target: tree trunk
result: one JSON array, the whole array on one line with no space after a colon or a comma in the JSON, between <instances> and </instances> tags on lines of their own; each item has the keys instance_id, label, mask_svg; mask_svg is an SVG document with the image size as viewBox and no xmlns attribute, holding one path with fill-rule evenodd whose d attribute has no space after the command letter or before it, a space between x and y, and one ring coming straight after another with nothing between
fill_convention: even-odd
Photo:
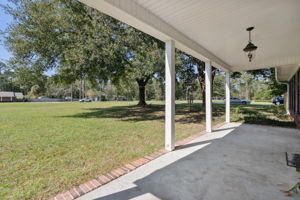
<instances>
[{"instance_id":1,"label":"tree trunk","mask_svg":"<svg viewBox=\"0 0 300 200\"><path fill-rule=\"evenodd\" d=\"M138 105L141 106L146 106L147 105L145 99L145 86L140 84L139 85L139 101Z\"/></svg>"},{"instance_id":2,"label":"tree trunk","mask_svg":"<svg viewBox=\"0 0 300 200\"><path fill-rule=\"evenodd\" d=\"M85 78L83 81L83 98L86 98L86 93L85 95L86 91L86 87L85 84L86 86L85 82Z\"/></svg>"},{"instance_id":3,"label":"tree trunk","mask_svg":"<svg viewBox=\"0 0 300 200\"><path fill-rule=\"evenodd\" d=\"M205 78L202 74L202 77L199 72L198 76L198 80L200 85L200 88L202 96L202 106L205 107L206 98L205 87L205 82L204 78Z\"/></svg>"},{"instance_id":4,"label":"tree trunk","mask_svg":"<svg viewBox=\"0 0 300 200\"><path fill-rule=\"evenodd\" d=\"M250 90L248 81L246 81L246 95L245 95L247 100L250 100Z\"/></svg>"},{"instance_id":5,"label":"tree trunk","mask_svg":"<svg viewBox=\"0 0 300 200\"><path fill-rule=\"evenodd\" d=\"M142 79L136 79L137 82L139 87L139 101L138 106L143 106L143 107L147 105L146 102L145 87L150 77L148 78L144 79L146 80Z\"/></svg>"},{"instance_id":6,"label":"tree trunk","mask_svg":"<svg viewBox=\"0 0 300 200\"><path fill-rule=\"evenodd\" d=\"M82 80L80 80L79 87L79 99L82 99Z\"/></svg>"},{"instance_id":7,"label":"tree trunk","mask_svg":"<svg viewBox=\"0 0 300 200\"><path fill-rule=\"evenodd\" d=\"M203 104L202 104L205 109L206 100L206 96L205 85L203 88L205 89L202 89L202 100Z\"/></svg>"},{"instance_id":8,"label":"tree trunk","mask_svg":"<svg viewBox=\"0 0 300 200\"><path fill-rule=\"evenodd\" d=\"M200 84L200 87L202 95L202 102L203 102L202 106L205 108L206 99L205 80L205 72L204 74L205 68L205 62L200 61L196 60L197 67L198 71L198 80ZM211 89L212 95L213 97L213 84L216 72L216 68L212 67L211 79L212 83Z\"/></svg>"},{"instance_id":9,"label":"tree trunk","mask_svg":"<svg viewBox=\"0 0 300 200\"><path fill-rule=\"evenodd\" d=\"M162 94L160 100L164 100L165 98L165 88L163 84L163 83L160 84L161 94Z\"/></svg>"},{"instance_id":10,"label":"tree trunk","mask_svg":"<svg viewBox=\"0 0 300 200\"><path fill-rule=\"evenodd\" d=\"M73 102L73 82L71 85L71 102Z\"/></svg>"}]
</instances>

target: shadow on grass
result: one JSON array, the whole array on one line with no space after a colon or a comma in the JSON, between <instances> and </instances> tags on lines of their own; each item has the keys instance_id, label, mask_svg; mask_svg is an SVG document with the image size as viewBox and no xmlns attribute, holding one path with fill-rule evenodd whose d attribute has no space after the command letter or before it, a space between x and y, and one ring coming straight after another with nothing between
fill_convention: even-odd
<instances>
[{"instance_id":1,"label":"shadow on grass","mask_svg":"<svg viewBox=\"0 0 300 200\"><path fill-rule=\"evenodd\" d=\"M268 125L274 126L287 127L296 127L295 123L291 121L281 121L267 118L263 117L242 117L244 118L240 118L235 122L242 122L250 124Z\"/></svg>"},{"instance_id":2,"label":"shadow on grass","mask_svg":"<svg viewBox=\"0 0 300 200\"><path fill-rule=\"evenodd\" d=\"M295 127L295 123L288 118L290 117L286 115L284 107L273 106L255 105L234 105L233 108L232 121L235 122L242 122L252 124L268 125L286 127ZM238 112L236 113L233 112Z\"/></svg>"},{"instance_id":3,"label":"shadow on grass","mask_svg":"<svg viewBox=\"0 0 300 200\"><path fill-rule=\"evenodd\" d=\"M105 108L88 108L85 112L73 115L64 116L62 117L83 118L110 118L117 119L123 121L128 121L137 122L142 121L157 120L164 121L164 105L151 104L145 107L133 106L116 106ZM231 110L233 122L241 122L253 124L271 125L276 126L291 127L295 127L295 125L292 121L288 120L284 113L284 109L280 107L273 106L255 105L232 105L232 110ZM176 117L175 122L184 124L193 123L205 123L205 110L202 104L194 104L190 107L185 103L176 104ZM219 104L213 104L213 118L222 118L225 114L225 105Z\"/></svg>"},{"instance_id":4,"label":"shadow on grass","mask_svg":"<svg viewBox=\"0 0 300 200\"><path fill-rule=\"evenodd\" d=\"M144 107L136 106L116 106L105 108L92 108L84 109L87 111L85 112L73 115L62 116L60 117L83 118L109 118L116 119L122 121L128 121L137 122L142 121L157 120L164 121L164 105L152 104ZM186 124L191 123L203 123L205 120L205 114L200 104L196 104L192 106L190 111L189 107L184 104L176 104L176 117L175 122ZM222 115L221 113L217 115Z\"/></svg>"},{"instance_id":5,"label":"shadow on grass","mask_svg":"<svg viewBox=\"0 0 300 200\"><path fill-rule=\"evenodd\" d=\"M65 116L62 117L86 118L113 118L121 120L130 121L137 121L158 120L163 120L164 116L162 116L164 115L159 113L163 111L163 106L161 105L153 105L144 107L134 106L116 106L105 108L90 108L86 109L86 112L81 113L73 115Z\"/></svg>"}]
</instances>

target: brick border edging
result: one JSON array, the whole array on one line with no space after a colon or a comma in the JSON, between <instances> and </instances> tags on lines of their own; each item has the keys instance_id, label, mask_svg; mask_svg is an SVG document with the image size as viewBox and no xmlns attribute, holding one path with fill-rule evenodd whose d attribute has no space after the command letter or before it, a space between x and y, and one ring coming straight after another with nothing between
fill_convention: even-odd
<instances>
[{"instance_id":1,"label":"brick border edging","mask_svg":"<svg viewBox=\"0 0 300 200\"><path fill-rule=\"evenodd\" d=\"M128 173L149 162L169 152L163 148L149 155L147 155L141 158L124 165L118 168L114 169L110 172L106 174L98 176L98 177L91 180L76 187L74 187L66 191L64 191L49 199L50 200L72 200L77 198L110 182ZM176 148L183 145L188 143L200 136L204 135L207 132L204 130L197 134L195 134L179 141L174 144ZM226 122L222 122L214 126L213 129L216 129L226 124Z\"/></svg>"}]
</instances>

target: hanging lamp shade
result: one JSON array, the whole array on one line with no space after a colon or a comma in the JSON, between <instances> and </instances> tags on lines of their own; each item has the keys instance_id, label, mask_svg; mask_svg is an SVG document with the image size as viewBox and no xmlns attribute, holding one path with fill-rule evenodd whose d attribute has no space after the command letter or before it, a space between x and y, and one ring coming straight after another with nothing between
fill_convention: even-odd
<instances>
[{"instance_id":1,"label":"hanging lamp shade","mask_svg":"<svg viewBox=\"0 0 300 200\"><path fill-rule=\"evenodd\" d=\"M249 33L249 39L248 43L244 49L243 50L246 54L247 58L248 57L250 63L255 57L255 53L258 47L252 43L251 36L251 32L254 28L255 27L250 27L246 29Z\"/></svg>"}]
</instances>

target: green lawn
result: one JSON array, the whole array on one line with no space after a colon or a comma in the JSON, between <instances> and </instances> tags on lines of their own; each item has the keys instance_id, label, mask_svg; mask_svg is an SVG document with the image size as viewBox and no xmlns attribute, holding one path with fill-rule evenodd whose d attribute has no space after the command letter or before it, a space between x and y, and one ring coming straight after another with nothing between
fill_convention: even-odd
<instances>
[{"instance_id":1,"label":"green lawn","mask_svg":"<svg viewBox=\"0 0 300 200\"><path fill-rule=\"evenodd\" d=\"M122 165L142 156L153 152L163 147L164 137L164 108L162 102L149 102L151 105L143 109L135 106L136 102L104 102L82 103L75 102L73 103L0 103L0 195L1 199L45 199L61 191L78 185L112 169ZM294 126L285 114L282 106L237 105L232 107L232 121L285 126ZM176 139L178 140L199 132L204 129L205 114L199 103L195 104L190 111L185 103L179 102L176 108ZM224 105L213 105L214 124L224 121Z\"/></svg>"}]
</instances>

